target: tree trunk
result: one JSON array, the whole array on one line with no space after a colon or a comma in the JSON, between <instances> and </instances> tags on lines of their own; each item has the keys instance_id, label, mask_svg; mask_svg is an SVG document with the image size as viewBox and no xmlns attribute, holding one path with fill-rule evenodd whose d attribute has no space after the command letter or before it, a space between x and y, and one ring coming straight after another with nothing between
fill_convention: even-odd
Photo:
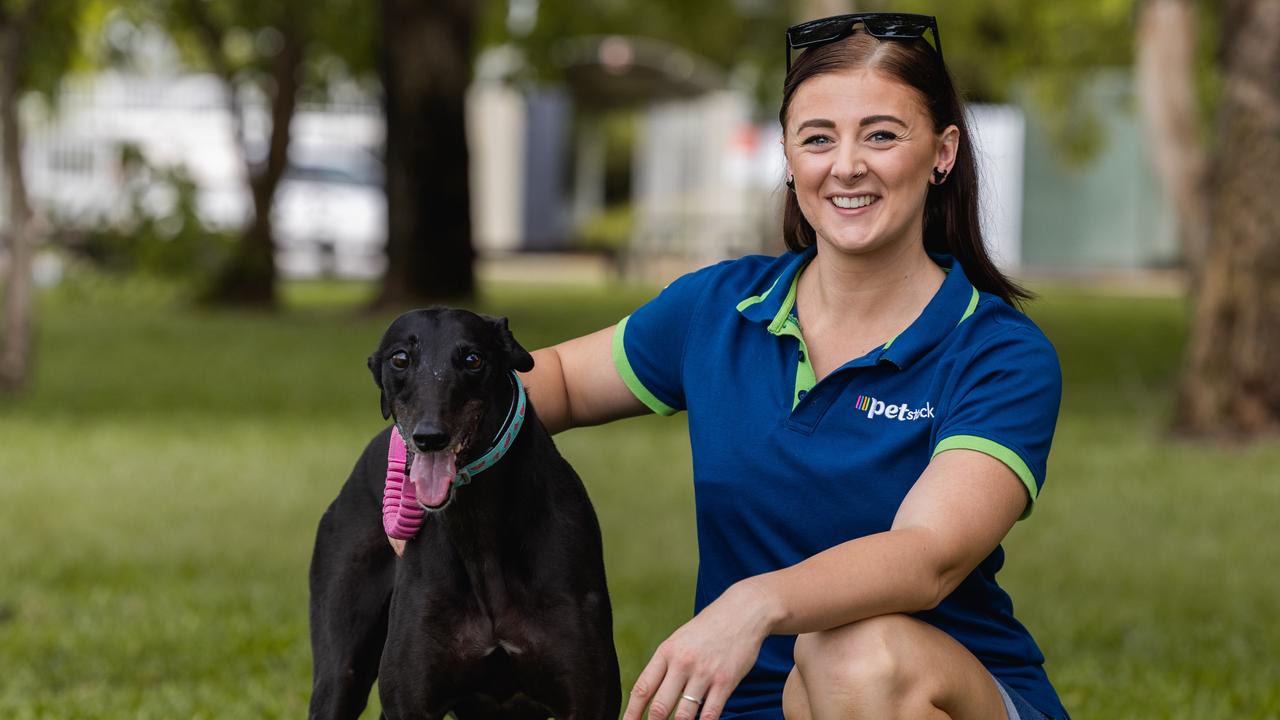
<instances>
[{"instance_id":1,"label":"tree trunk","mask_svg":"<svg viewBox=\"0 0 1280 720\"><path fill-rule=\"evenodd\" d=\"M388 208L387 270L377 305L396 306L438 300L454 300L473 296L475 288L471 234L468 149L465 128L465 94L469 81L475 8L472 0L442 0L426 3L415 0L382 0L382 53L380 64L386 122L386 189Z\"/></svg>"},{"instance_id":2,"label":"tree trunk","mask_svg":"<svg viewBox=\"0 0 1280 720\"><path fill-rule=\"evenodd\" d=\"M4 291L3 324L0 328L0 391L16 391L26 383L28 377L33 333L34 295L32 272L35 239L33 218L26 191L21 154L22 149L20 119L18 115L19 85L24 53L25 17L12 18L0 12L0 125L5 181L8 188L8 227L4 229L9 250L6 276L3 283Z\"/></svg>"},{"instance_id":3,"label":"tree trunk","mask_svg":"<svg viewBox=\"0 0 1280 720\"><path fill-rule=\"evenodd\" d=\"M1192 327L1180 396L1178 425L1189 433L1247 438L1280 429L1280 305L1280 203L1276 200L1280 181L1280 41L1280 0L1231 0L1223 17L1223 93L1217 124L1217 144L1210 171L1209 242L1197 292L1193 299Z\"/></svg>"},{"instance_id":4,"label":"tree trunk","mask_svg":"<svg viewBox=\"0 0 1280 720\"><path fill-rule=\"evenodd\" d=\"M254 205L254 215L226 265L221 270L206 298L213 303L265 307L273 307L276 302L275 282L274 237L271 216L276 191L287 167L292 121L296 108L303 54L296 26L287 24L281 27L282 45L272 63L271 114L271 133L267 157L264 163L256 165L248 160L246 148L241 147ZM226 76L230 111L235 116L244 110L236 98L233 78ZM243 128L243 117L233 117L236 128ZM238 131L239 141L243 143L242 133Z\"/></svg>"},{"instance_id":5,"label":"tree trunk","mask_svg":"<svg viewBox=\"0 0 1280 720\"><path fill-rule=\"evenodd\" d=\"M1141 118L1146 130L1151 161L1170 209L1176 216L1182 257L1188 277L1193 283L1199 276L1207 240L1207 159L1199 126L1194 77L1196 25L1195 6L1192 0L1144 0L1139 6L1135 55L1136 82Z\"/></svg>"}]
</instances>

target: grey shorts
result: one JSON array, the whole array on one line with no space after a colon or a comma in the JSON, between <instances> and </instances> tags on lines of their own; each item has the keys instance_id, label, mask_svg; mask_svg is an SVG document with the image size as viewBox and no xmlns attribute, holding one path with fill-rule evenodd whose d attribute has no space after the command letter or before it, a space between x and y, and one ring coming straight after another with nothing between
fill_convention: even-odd
<instances>
[{"instance_id":1,"label":"grey shorts","mask_svg":"<svg viewBox=\"0 0 1280 720\"><path fill-rule=\"evenodd\" d=\"M1048 720L1046 715L1042 713L1031 705L1015 690L993 675L998 689L1002 697L1007 715L1009 720Z\"/></svg>"}]
</instances>

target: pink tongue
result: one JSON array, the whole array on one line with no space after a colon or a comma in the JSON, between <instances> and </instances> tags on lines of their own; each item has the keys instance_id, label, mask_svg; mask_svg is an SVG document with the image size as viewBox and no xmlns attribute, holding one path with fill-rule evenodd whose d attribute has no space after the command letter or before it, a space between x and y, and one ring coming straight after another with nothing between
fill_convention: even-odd
<instances>
[{"instance_id":1,"label":"pink tongue","mask_svg":"<svg viewBox=\"0 0 1280 720\"><path fill-rule=\"evenodd\" d=\"M430 508L439 507L447 501L456 472L456 454L450 451L416 454L411 465L410 479L414 483L416 498L420 503Z\"/></svg>"}]
</instances>

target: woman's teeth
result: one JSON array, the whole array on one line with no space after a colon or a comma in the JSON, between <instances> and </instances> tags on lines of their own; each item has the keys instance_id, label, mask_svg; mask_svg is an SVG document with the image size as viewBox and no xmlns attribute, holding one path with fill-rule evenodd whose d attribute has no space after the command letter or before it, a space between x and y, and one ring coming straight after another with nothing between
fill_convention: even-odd
<instances>
[{"instance_id":1,"label":"woman's teeth","mask_svg":"<svg viewBox=\"0 0 1280 720\"><path fill-rule=\"evenodd\" d=\"M854 209L864 207L875 201L875 196L865 195L853 197L835 196L831 198L833 203L840 208L849 209Z\"/></svg>"}]
</instances>

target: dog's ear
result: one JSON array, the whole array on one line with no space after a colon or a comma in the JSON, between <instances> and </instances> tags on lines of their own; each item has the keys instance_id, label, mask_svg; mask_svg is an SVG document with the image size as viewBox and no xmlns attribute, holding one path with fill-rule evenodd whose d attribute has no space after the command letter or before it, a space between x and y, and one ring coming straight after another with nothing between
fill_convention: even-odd
<instances>
[{"instance_id":1,"label":"dog's ear","mask_svg":"<svg viewBox=\"0 0 1280 720\"><path fill-rule=\"evenodd\" d=\"M510 331L507 317L494 317L486 316L487 320L492 323L498 332L502 351L505 355L509 365L512 369L521 372L528 372L535 366L531 354L521 346Z\"/></svg>"},{"instance_id":2,"label":"dog's ear","mask_svg":"<svg viewBox=\"0 0 1280 720\"><path fill-rule=\"evenodd\" d=\"M390 404L382 380L382 364L380 352L376 352L369 357L367 363L376 384L380 391L380 404L381 410L384 420L388 419L391 414Z\"/></svg>"}]
</instances>

